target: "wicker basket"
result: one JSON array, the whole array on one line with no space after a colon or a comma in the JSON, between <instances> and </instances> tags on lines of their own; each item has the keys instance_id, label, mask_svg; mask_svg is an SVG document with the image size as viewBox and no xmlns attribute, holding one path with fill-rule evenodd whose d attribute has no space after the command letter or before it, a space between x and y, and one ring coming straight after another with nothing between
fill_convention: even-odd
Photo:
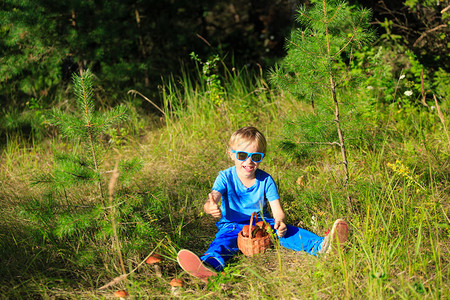
<instances>
[{"instance_id":1,"label":"wicker basket","mask_svg":"<svg viewBox=\"0 0 450 300\"><path fill-rule=\"evenodd\" d=\"M249 233L248 237L244 237L241 230L238 235L237 243L239 249L244 255L249 256L260 253L264 253L271 245L271 238L269 233L263 237L257 237L253 238L252 235L253 218L255 218L255 225L258 219L255 211L251 216L250 220Z\"/></svg>"}]
</instances>

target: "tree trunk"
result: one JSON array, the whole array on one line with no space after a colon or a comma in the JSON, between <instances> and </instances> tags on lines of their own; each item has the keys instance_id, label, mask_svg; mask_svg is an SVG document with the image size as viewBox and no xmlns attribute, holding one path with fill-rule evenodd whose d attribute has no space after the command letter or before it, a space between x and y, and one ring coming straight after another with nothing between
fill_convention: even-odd
<instances>
[{"instance_id":1,"label":"tree trunk","mask_svg":"<svg viewBox=\"0 0 450 300\"><path fill-rule=\"evenodd\" d=\"M345 146L345 140L340 126L339 111L339 105L336 94L334 78L331 69L329 74L330 80L330 88L335 109L335 120L337 128L339 139L339 143L341 150L342 159L342 163L344 168L345 180L345 185L347 185L349 178L348 165ZM327 15L326 6L326 2L327 1L323 0L324 20L326 28L326 32L327 50L328 56L331 60L331 52L329 38L328 22Z\"/></svg>"}]
</instances>

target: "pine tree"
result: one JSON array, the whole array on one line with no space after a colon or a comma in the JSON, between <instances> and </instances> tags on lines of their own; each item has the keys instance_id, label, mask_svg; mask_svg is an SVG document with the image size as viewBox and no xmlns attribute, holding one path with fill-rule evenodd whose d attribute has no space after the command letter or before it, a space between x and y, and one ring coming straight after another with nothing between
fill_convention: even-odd
<instances>
[{"instance_id":1,"label":"pine tree","mask_svg":"<svg viewBox=\"0 0 450 300\"><path fill-rule=\"evenodd\" d=\"M317 1L309 10L302 6L298 11L297 21L301 27L293 31L287 43L287 55L279 65L275 67L271 78L273 83L283 90L287 90L295 95L300 99L313 99L311 103L315 114L306 117L306 123L309 123L309 143L336 145L340 146L346 184L349 180L348 163L347 159L345 137L341 124L342 119L340 110L342 103L338 98L337 89L349 85L349 69L353 51L372 40L374 36L369 24L371 14L369 10L350 7L345 1ZM330 125L334 123L334 130Z\"/></svg>"},{"instance_id":2,"label":"pine tree","mask_svg":"<svg viewBox=\"0 0 450 300\"><path fill-rule=\"evenodd\" d=\"M50 188L49 193L44 193L42 200L37 199L25 205L22 212L39 229L39 233L55 247L65 253L62 259L77 266L88 266L96 262L109 263L102 255L108 251L106 247L113 237L114 241L112 250L116 252L120 263L121 272L125 274L120 239L122 230L136 235L136 228L147 230L145 222L140 215L142 199L138 194L128 198L128 187L133 175L143 167L140 159L134 157L115 162L114 170L105 170L103 163L111 151L110 144L104 141L104 136L109 129L128 118L128 109L121 105L106 111L96 109L93 94L93 75L89 70L73 76L75 103L66 111L54 109L47 121L59 129L71 152L61 151L55 155L53 169L50 174L46 174L35 180L34 184L45 184ZM86 191L96 193L98 187L98 200L80 206L75 195L84 195ZM60 192L65 196L66 205L61 205ZM133 227L119 226L121 220ZM107 193L103 192L109 180ZM81 185L84 189L73 189ZM130 221L135 219L143 220L139 222ZM155 229L150 227L147 232ZM136 214L130 212L136 210Z\"/></svg>"},{"instance_id":3,"label":"pine tree","mask_svg":"<svg viewBox=\"0 0 450 300\"><path fill-rule=\"evenodd\" d=\"M78 153L73 154L63 153L57 155L56 158L57 165L51 177L51 182L58 186L64 187L79 184L86 184L93 181L97 183L99 194L103 199L104 195L102 185L100 166L105 148L101 141L101 135L106 133L109 128L128 118L126 106L121 105L104 112L96 111L93 98L93 74L88 70L79 75L74 74L73 78L76 101L76 107L79 112L74 114L54 109L51 115L50 123L58 127L61 131L64 137L72 141L79 140L83 146L82 150Z\"/></svg>"}]
</instances>

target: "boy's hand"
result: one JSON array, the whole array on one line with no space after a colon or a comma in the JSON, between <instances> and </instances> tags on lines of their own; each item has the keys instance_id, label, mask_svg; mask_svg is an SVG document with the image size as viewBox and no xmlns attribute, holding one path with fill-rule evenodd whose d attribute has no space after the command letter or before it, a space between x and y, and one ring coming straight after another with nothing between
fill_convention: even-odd
<instances>
[{"instance_id":1,"label":"boy's hand","mask_svg":"<svg viewBox=\"0 0 450 300\"><path fill-rule=\"evenodd\" d=\"M287 230L287 226L284 222L285 218L285 215L280 203L279 199L269 202L271 207L273 216L275 221L274 228L275 229L277 230L277 234L280 238L283 237Z\"/></svg>"},{"instance_id":2,"label":"boy's hand","mask_svg":"<svg viewBox=\"0 0 450 300\"><path fill-rule=\"evenodd\" d=\"M208 199L205 203L204 205L204 209L205 213L209 214L216 218L220 218L222 215L220 208L217 203L220 199L221 195L219 192L212 191L214 192L209 193L208 195Z\"/></svg>"},{"instance_id":3,"label":"boy's hand","mask_svg":"<svg viewBox=\"0 0 450 300\"><path fill-rule=\"evenodd\" d=\"M286 225L283 221L279 220L275 220L274 228L277 230L277 234L280 238L283 237L287 230L287 226Z\"/></svg>"}]
</instances>

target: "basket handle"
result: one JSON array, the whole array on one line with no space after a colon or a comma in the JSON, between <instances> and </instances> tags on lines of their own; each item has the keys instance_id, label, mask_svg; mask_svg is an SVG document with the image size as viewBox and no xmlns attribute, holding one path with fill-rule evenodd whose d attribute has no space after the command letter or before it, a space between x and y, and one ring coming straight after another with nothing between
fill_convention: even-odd
<instances>
[{"instance_id":1,"label":"basket handle","mask_svg":"<svg viewBox=\"0 0 450 300\"><path fill-rule=\"evenodd\" d=\"M253 212L250 219L249 230L249 235L247 235L251 238L249 239L253 239L252 234L252 230L253 218L255 217L256 220L255 223L259 220L258 219L256 212Z\"/></svg>"}]
</instances>

